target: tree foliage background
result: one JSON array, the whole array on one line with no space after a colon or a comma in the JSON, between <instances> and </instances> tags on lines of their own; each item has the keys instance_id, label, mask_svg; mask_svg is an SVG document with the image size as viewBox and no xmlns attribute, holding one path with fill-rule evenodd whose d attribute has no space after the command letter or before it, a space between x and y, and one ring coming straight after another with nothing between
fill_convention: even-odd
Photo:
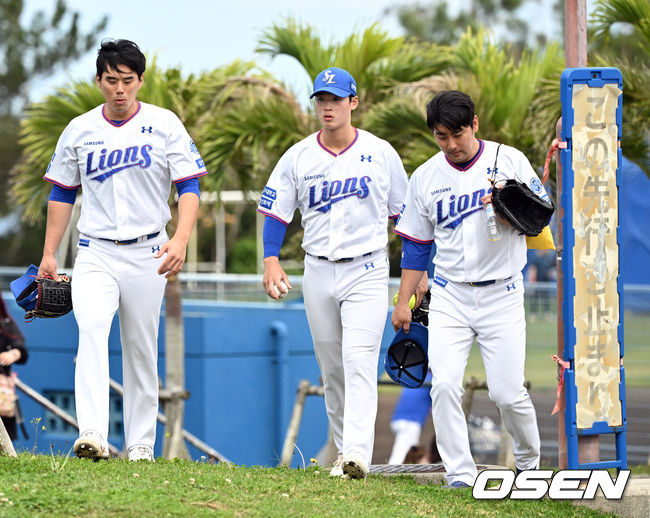
<instances>
[{"instance_id":1,"label":"tree foliage background","mask_svg":"<svg viewBox=\"0 0 650 518\"><path fill-rule=\"evenodd\" d=\"M18 141L18 133L23 107L28 103L30 86L40 79L76 60L96 44L96 34L103 32L109 18L104 17L85 32L79 28L79 12L70 11L63 0L56 1L50 14L42 10L36 11L28 22L22 21L26 3L22 0L0 0L0 185L9 184L9 172L21 155L21 147ZM42 228L32 229L28 232L21 232L16 208L7 195L8 189L0 191L0 217L8 224L14 225L17 231L0 237L0 246L4 251L2 264L23 263L23 251L35 247L39 241L42 248Z\"/></svg>"},{"instance_id":2,"label":"tree foliage background","mask_svg":"<svg viewBox=\"0 0 650 518\"><path fill-rule=\"evenodd\" d=\"M398 12L407 35L395 38L375 23L337 42L324 41L315 27L288 18L269 25L258 40L258 53L269 56L288 56L296 60L311 78L332 64L348 69L358 81L360 104L352 123L389 141L399 152L409 173L439 150L425 123L425 104L440 90L457 88L468 92L475 101L480 122L479 137L514 145L526 153L534 166L541 167L555 132L555 123L560 116L559 77L565 65L560 41L536 39L533 44L516 37L509 41L498 41L489 27L499 23L516 25L516 9L528 0L471 0L469 12L461 11L448 26L449 34L441 34L423 25L444 15L440 2L403 7ZM237 60L200 75L184 77L178 69L161 70L153 63L147 70L140 99L174 110L183 121L199 147L210 174L202 179L202 190L220 193L223 189L260 190L283 151L320 127L311 104L306 105L290 88L254 63ZM624 153L648 172L648 98L643 89L648 79L650 8L647 0L599 0L590 22L590 66L619 66L624 76ZM71 118L103 102L95 86L88 82L74 82L24 109L20 141L25 150L13 170L12 193L23 212L23 219L40 226L49 187L41 180L59 134ZM254 238L256 198L247 205L227 207L228 271L255 272ZM204 204L200 220L200 261L214 261L214 209ZM301 259L299 213L290 227L282 252L284 257ZM394 257L400 248L392 236L391 250Z\"/></svg>"}]
</instances>

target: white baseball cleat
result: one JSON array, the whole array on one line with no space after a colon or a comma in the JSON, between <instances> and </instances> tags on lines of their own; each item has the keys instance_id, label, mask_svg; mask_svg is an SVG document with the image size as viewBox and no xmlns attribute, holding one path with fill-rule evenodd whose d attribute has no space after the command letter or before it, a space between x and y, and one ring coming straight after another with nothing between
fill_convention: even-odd
<instances>
[{"instance_id":1,"label":"white baseball cleat","mask_svg":"<svg viewBox=\"0 0 650 518\"><path fill-rule=\"evenodd\" d=\"M344 457L343 462L342 469L344 476L354 479L365 479L368 473L368 468L366 464L362 459L360 455L356 454L352 454Z\"/></svg>"},{"instance_id":2,"label":"white baseball cleat","mask_svg":"<svg viewBox=\"0 0 650 518\"><path fill-rule=\"evenodd\" d=\"M89 458L97 460L100 459L109 459L109 452L107 446L103 445L103 442L99 434L93 431L85 431L75 442L73 448L75 455L80 458Z\"/></svg>"},{"instance_id":3,"label":"white baseball cleat","mask_svg":"<svg viewBox=\"0 0 650 518\"><path fill-rule=\"evenodd\" d=\"M143 445L133 446L134 447L129 448L127 455L129 461L138 461L143 460L147 461L154 462L153 451L151 447Z\"/></svg>"},{"instance_id":4,"label":"white baseball cleat","mask_svg":"<svg viewBox=\"0 0 650 518\"><path fill-rule=\"evenodd\" d=\"M330 472L330 476L333 477L343 477L344 475L342 467L343 461L343 456L339 455L333 466L333 467Z\"/></svg>"}]
</instances>

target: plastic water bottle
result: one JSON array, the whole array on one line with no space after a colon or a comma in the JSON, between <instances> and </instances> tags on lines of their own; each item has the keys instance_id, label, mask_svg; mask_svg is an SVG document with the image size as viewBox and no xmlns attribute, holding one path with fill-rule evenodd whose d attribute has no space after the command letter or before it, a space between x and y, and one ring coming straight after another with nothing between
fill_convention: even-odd
<instances>
[{"instance_id":1,"label":"plastic water bottle","mask_svg":"<svg viewBox=\"0 0 650 518\"><path fill-rule=\"evenodd\" d=\"M492 203L488 203L484 206L486 218L487 236L489 241L498 241L501 237L501 233L499 227L494 209Z\"/></svg>"}]
</instances>

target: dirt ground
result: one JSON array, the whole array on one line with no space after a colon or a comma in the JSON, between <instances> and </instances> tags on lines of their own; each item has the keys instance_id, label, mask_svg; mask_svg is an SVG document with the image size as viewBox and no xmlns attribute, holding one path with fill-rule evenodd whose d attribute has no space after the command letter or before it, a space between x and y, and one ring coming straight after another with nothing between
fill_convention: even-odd
<instances>
[{"instance_id":1,"label":"dirt ground","mask_svg":"<svg viewBox=\"0 0 650 518\"><path fill-rule=\"evenodd\" d=\"M644 465L650 463L650 389L628 389L626 390L627 424L627 453L629 465ZM542 466L558 466L558 422L557 415L551 415L557 393L554 389L530 390L531 397L536 407L542 445ZM379 398L379 407L376 424L373 464L383 464L389 458L395 436L390 429L390 420L395 406L399 397L399 393L388 393L381 391ZM488 398L486 390L479 390L475 394L470 413L475 416L488 416L500 427L500 420L497 408ZM614 434L600 435L600 452L601 460L612 460L616 458ZM421 444L428 447L433 436L433 428L432 419L427 419L421 438ZM494 453L473 452L478 463L495 464L498 456Z\"/></svg>"}]
</instances>

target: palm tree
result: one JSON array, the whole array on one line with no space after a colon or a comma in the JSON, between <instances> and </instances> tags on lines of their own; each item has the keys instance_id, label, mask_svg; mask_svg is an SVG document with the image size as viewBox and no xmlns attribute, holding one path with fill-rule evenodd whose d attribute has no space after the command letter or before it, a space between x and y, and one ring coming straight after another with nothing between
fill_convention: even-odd
<instances>
[{"instance_id":1,"label":"palm tree","mask_svg":"<svg viewBox=\"0 0 650 518\"><path fill-rule=\"evenodd\" d=\"M233 184L242 189L261 189L275 163L289 147L318 129L319 124L312 107L304 108L287 86L261 71L254 72L252 65L238 77L209 77L202 87L211 102L209 106L210 115L197 123L197 140L209 170L221 172L210 180L215 188ZM348 37L339 43L324 43L311 26L288 19L281 24L274 24L262 34L257 51L273 57L283 55L295 58L311 79L328 66L338 66L346 69L358 80L360 105L355 112L355 124L373 131L365 117L378 105L384 102L391 102L392 88L404 83L416 81L441 72L450 64L448 49L431 43L417 43L390 36L376 24ZM301 257L299 244L302 231L298 229L292 236L290 231L282 251L283 257Z\"/></svg>"},{"instance_id":2,"label":"palm tree","mask_svg":"<svg viewBox=\"0 0 650 518\"><path fill-rule=\"evenodd\" d=\"M324 43L312 27L287 18L282 24L275 24L263 33L257 51L272 56L286 55L296 59L310 78L327 67L336 65L349 70L358 81L360 104L354 115L356 124L391 142L403 159L407 171L412 171L438 150L425 122L425 105L435 93L443 89L463 88L475 99L480 116L482 137L515 144L530 156L533 162L541 164L554 134L554 122L541 129L530 112L530 106L540 85L562 69L562 57L558 44L552 44L544 49L524 51L515 62L510 48L493 43L485 30L467 32L456 46L449 47L391 37L375 24L337 43ZM272 167L286 149L317 129L318 123L312 108L302 108L288 88L262 73L251 74L254 67L250 66L239 78L212 77L212 85L205 84L206 97L212 100L209 111L215 116L207 116L197 124L197 138L209 168L223 172L215 177L217 187L233 183L241 188L261 189ZM299 228L292 236L291 229L282 252L284 257L301 257L299 246L301 232Z\"/></svg>"},{"instance_id":3,"label":"palm tree","mask_svg":"<svg viewBox=\"0 0 650 518\"><path fill-rule=\"evenodd\" d=\"M551 44L545 48L524 50L515 61L510 44L498 45L485 30L473 31L469 29L449 52L451 65L443 74L434 75L412 83L402 83L388 90L385 101L371 108L365 120L369 129L392 143L401 155L407 168L411 170L422 163L438 150L430 131L426 126L425 104L440 90L457 89L465 91L473 98L480 121L480 137L516 146L528 155L533 164L542 164L549 145L554 137L555 120L542 127L530 109L542 85L561 71L563 66L561 50L557 44Z\"/></svg>"},{"instance_id":4,"label":"palm tree","mask_svg":"<svg viewBox=\"0 0 650 518\"><path fill-rule=\"evenodd\" d=\"M227 185L243 189L261 188L272 167L287 148L318 129L318 122L312 108L305 109L288 87L263 71L257 70L253 63L235 62L229 67L201 76L193 111L206 114L196 120L196 138L208 169L218 173L206 179L206 185L217 190ZM264 32L259 43L258 52L272 56L284 55L294 57L301 65L311 79L328 66L339 66L348 69L359 83L360 106L355 115L362 123L364 115L374 103L384 100L393 86L405 82L415 81L442 71L449 63L445 49L436 45L407 42L402 38L393 38L375 24L337 44L324 44L311 26L288 19L282 24L276 24Z\"/></svg>"},{"instance_id":5,"label":"palm tree","mask_svg":"<svg viewBox=\"0 0 650 518\"><path fill-rule=\"evenodd\" d=\"M637 50L633 55L623 56L608 52L606 46L590 60L598 66L615 66L621 71L624 83L623 92L623 147L625 156L641 167L648 176L650 176L650 130L647 123L650 118L650 99L647 94L647 86L650 81L650 3L646 0L599 0L591 17L595 39L606 42L610 39L613 28L622 25L631 30L633 35L639 40Z\"/></svg>"},{"instance_id":6,"label":"palm tree","mask_svg":"<svg viewBox=\"0 0 650 518\"><path fill-rule=\"evenodd\" d=\"M357 81L360 104L356 114L359 118L371 105L384 99L388 93L388 88L404 82L412 82L439 73L449 65L449 57L446 47L429 43L421 43L414 40L407 41L402 37L392 37L376 23L338 43L323 44L313 28L289 18L281 24L275 24L264 32L258 46L258 52L272 56L284 55L295 58L312 79L320 72L330 66L337 66L348 70Z\"/></svg>"},{"instance_id":7,"label":"palm tree","mask_svg":"<svg viewBox=\"0 0 650 518\"><path fill-rule=\"evenodd\" d=\"M648 48L650 44L650 4L644 0L597 0L596 7L591 17L591 21L594 25L595 32L594 37L608 37L612 28L612 25L616 23L624 23L632 25L639 33L645 41L645 46L642 47L646 53L650 52Z\"/></svg>"},{"instance_id":8,"label":"palm tree","mask_svg":"<svg viewBox=\"0 0 650 518\"><path fill-rule=\"evenodd\" d=\"M623 78L623 123L622 146L625 156L637 164L650 176L650 132L647 122L650 118L650 100L647 95L647 85L650 81L650 68L649 64L650 50L650 4L645 0L599 0L591 17L590 33L594 35L590 46L597 48L589 56L590 66L615 67L621 71ZM558 92L563 67L542 80L535 99L531 102L531 115L528 126L531 134L538 134L554 126L561 114L561 104ZM632 30L639 43L634 54L628 55L609 51L605 43L611 36L612 26L616 27L622 24Z\"/></svg>"},{"instance_id":9,"label":"palm tree","mask_svg":"<svg viewBox=\"0 0 650 518\"><path fill-rule=\"evenodd\" d=\"M43 218L50 185L41 178L54 151L58 137L71 119L88 111L104 102L103 96L93 82L78 81L67 87L59 89L56 94L48 96L44 101L30 105L27 109L21 127L20 139L24 149L21 159L13 169L11 191L18 203L24 207L24 219L35 222ZM188 457L182 438L184 379L184 337L180 286L177 278L170 278L166 288L166 392L171 396L165 406L169 434L165 434L164 452L169 457ZM144 82L138 96L140 100L160 106L182 114L183 96L190 96L186 85L177 69L162 71L153 62L146 73Z\"/></svg>"},{"instance_id":10,"label":"palm tree","mask_svg":"<svg viewBox=\"0 0 650 518\"><path fill-rule=\"evenodd\" d=\"M486 31L478 31L475 35L469 30L461 39L455 49L459 61L456 69L459 76L459 87L471 95L475 101L480 122L480 136L514 146L521 150L539 172L542 168L548 149L555 135L555 120L540 122L532 111L532 106L539 94L540 89L550 78L559 76L564 64L563 53L558 43L552 42L546 46L523 50L517 59L513 59L510 44L500 45L493 42ZM559 99L559 81L553 94Z\"/></svg>"},{"instance_id":11,"label":"palm tree","mask_svg":"<svg viewBox=\"0 0 650 518\"><path fill-rule=\"evenodd\" d=\"M225 187L247 190L259 187L273 164L284 150L315 128L313 119L304 113L292 94L281 84L264 72L256 71L254 63L235 62L227 68L219 69L202 76L197 83L196 95L190 110L203 114L196 119L196 140L210 174L205 178L204 185L210 190L219 192Z\"/></svg>"},{"instance_id":12,"label":"palm tree","mask_svg":"<svg viewBox=\"0 0 650 518\"><path fill-rule=\"evenodd\" d=\"M44 218L46 203L51 187L48 182L43 181L43 176L52 157L58 139L70 120L104 102L102 95L94 83L77 81L68 87L59 89L55 95L50 95L42 102L30 104L26 109L21 125L19 138L24 150L20 160L13 168L11 174L11 193L14 199L23 209L23 218L32 224Z\"/></svg>"}]
</instances>

